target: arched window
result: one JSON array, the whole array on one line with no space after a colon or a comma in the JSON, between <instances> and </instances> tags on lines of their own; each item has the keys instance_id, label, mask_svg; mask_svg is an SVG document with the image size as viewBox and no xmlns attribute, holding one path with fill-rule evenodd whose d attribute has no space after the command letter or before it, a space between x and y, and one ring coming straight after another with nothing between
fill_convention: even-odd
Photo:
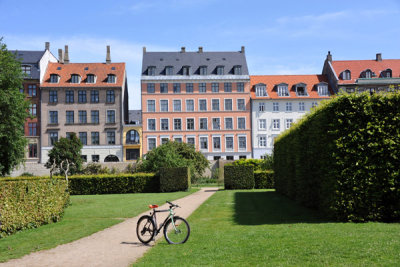
<instances>
[{"instance_id":1,"label":"arched window","mask_svg":"<svg viewBox=\"0 0 400 267\"><path fill-rule=\"evenodd\" d=\"M381 72L381 77L384 78L391 78L392 76L392 71L391 69L387 69Z\"/></svg>"},{"instance_id":2,"label":"arched window","mask_svg":"<svg viewBox=\"0 0 400 267\"><path fill-rule=\"evenodd\" d=\"M126 144L139 144L140 142L140 137L139 133L135 130L131 130L127 132L126 137Z\"/></svg>"},{"instance_id":3,"label":"arched window","mask_svg":"<svg viewBox=\"0 0 400 267\"><path fill-rule=\"evenodd\" d=\"M361 78L368 78L368 79L372 78L373 74L371 70L369 69L364 70L361 74Z\"/></svg>"},{"instance_id":4,"label":"arched window","mask_svg":"<svg viewBox=\"0 0 400 267\"><path fill-rule=\"evenodd\" d=\"M342 72L341 75L342 79L345 80L351 80L351 74L350 70L346 70Z\"/></svg>"},{"instance_id":5,"label":"arched window","mask_svg":"<svg viewBox=\"0 0 400 267\"><path fill-rule=\"evenodd\" d=\"M109 155L105 157L104 162L119 162L119 158L117 156L113 155Z\"/></svg>"},{"instance_id":6,"label":"arched window","mask_svg":"<svg viewBox=\"0 0 400 267\"><path fill-rule=\"evenodd\" d=\"M88 73L86 82L89 83L95 83L96 76L93 74L89 74Z\"/></svg>"},{"instance_id":7,"label":"arched window","mask_svg":"<svg viewBox=\"0 0 400 267\"><path fill-rule=\"evenodd\" d=\"M71 83L80 83L80 75L76 74L72 74L71 77Z\"/></svg>"},{"instance_id":8,"label":"arched window","mask_svg":"<svg viewBox=\"0 0 400 267\"><path fill-rule=\"evenodd\" d=\"M295 85L296 93L297 96L308 96L307 89L307 85L304 83L299 83Z\"/></svg>"}]
</instances>

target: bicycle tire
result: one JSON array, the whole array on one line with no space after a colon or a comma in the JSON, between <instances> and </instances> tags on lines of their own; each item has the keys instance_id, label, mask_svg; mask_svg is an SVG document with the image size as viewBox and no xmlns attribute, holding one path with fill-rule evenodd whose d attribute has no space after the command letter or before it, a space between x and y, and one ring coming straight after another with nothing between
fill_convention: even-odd
<instances>
[{"instance_id":1,"label":"bicycle tire","mask_svg":"<svg viewBox=\"0 0 400 267\"><path fill-rule=\"evenodd\" d=\"M188 239L190 234L190 227L188 222L183 218L176 216L175 218L175 215L173 219L175 224L176 230L175 229L171 219L168 220L164 227L164 236L168 243L171 244L181 244L185 243Z\"/></svg>"},{"instance_id":2,"label":"bicycle tire","mask_svg":"<svg viewBox=\"0 0 400 267\"><path fill-rule=\"evenodd\" d=\"M146 244L153 240L155 234L156 228L154 221L151 216L145 215L138 220L136 231L138 239L143 243Z\"/></svg>"}]
</instances>

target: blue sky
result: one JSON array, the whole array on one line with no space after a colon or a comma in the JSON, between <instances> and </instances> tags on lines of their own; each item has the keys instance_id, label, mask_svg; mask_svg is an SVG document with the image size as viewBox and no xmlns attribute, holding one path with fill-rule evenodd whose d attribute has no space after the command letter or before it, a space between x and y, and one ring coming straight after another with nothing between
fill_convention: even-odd
<instances>
[{"instance_id":1,"label":"blue sky","mask_svg":"<svg viewBox=\"0 0 400 267\"><path fill-rule=\"evenodd\" d=\"M57 57L57 49L69 44L70 62L105 62L106 45L111 45L111 57L113 62L127 62L130 109L140 109L140 75L142 56L142 47L146 46L148 51L179 51L181 46L185 46L187 51L195 51L202 45L205 51L238 51L243 44L246 48L246 53L250 74L307 74L320 73L328 50L333 54L333 59L374 59L376 53L382 53L383 58L400 58L400 0L368 1L323 1L287 1L187 0L163 0L63 1L36 1L0 0L0 34L9 49L32 50L42 50L46 41L51 42L51 51Z\"/></svg>"}]
</instances>

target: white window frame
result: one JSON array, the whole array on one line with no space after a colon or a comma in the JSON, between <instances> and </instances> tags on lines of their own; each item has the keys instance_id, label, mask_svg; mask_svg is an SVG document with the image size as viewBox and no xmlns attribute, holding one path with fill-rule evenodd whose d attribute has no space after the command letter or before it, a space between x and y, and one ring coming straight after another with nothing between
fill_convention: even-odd
<instances>
[{"instance_id":1,"label":"white window frame","mask_svg":"<svg viewBox=\"0 0 400 267\"><path fill-rule=\"evenodd\" d=\"M173 118L173 130L176 131L182 131L183 129L183 127L182 118ZM180 129L176 129L175 126L175 120L178 119L179 119L181 123L181 128Z\"/></svg>"},{"instance_id":2,"label":"white window frame","mask_svg":"<svg viewBox=\"0 0 400 267\"><path fill-rule=\"evenodd\" d=\"M220 99L217 99L213 98L212 100L211 98L211 110L214 111L220 111L221 110L220 107ZM213 106L214 102L213 104L214 101L218 101L218 110L215 110L214 108L214 104Z\"/></svg>"},{"instance_id":3,"label":"white window frame","mask_svg":"<svg viewBox=\"0 0 400 267\"><path fill-rule=\"evenodd\" d=\"M185 99L185 111L188 112L194 112L196 110L195 107L195 100L193 99ZM192 101L193 105L193 110L188 110L188 101Z\"/></svg>"},{"instance_id":4,"label":"white window frame","mask_svg":"<svg viewBox=\"0 0 400 267\"><path fill-rule=\"evenodd\" d=\"M292 102L286 102L286 112L292 112L293 111Z\"/></svg>"},{"instance_id":5,"label":"white window frame","mask_svg":"<svg viewBox=\"0 0 400 267\"><path fill-rule=\"evenodd\" d=\"M193 138L194 140L194 144L193 144L196 148L196 136L194 135L187 135L186 138L186 143L189 144L188 140L189 138Z\"/></svg>"},{"instance_id":6,"label":"white window frame","mask_svg":"<svg viewBox=\"0 0 400 267\"><path fill-rule=\"evenodd\" d=\"M207 135L199 135L199 150L204 152L208 152L209 150L209 136ZM201 139L204 138L207 140L207 147L206 149L202 148L201 147Z\"/></svg>"},{"instance_id":7,"label":"white window frame","mask_svg":"<svg viewBox=\"0 0 400 267\"><path fill-rule=\"evenodd\" d=\"M237 117L237 129L240 130L245 130L246 128L247 123L246 118L247 117ZM246 127L242 128L239 128L239 119L244 119L244 126Z\"/></svg>"},{"instance_id":8,"label":"white window frame","mask_svg":"<svg viewBox=\"0 0 400 267\"><path fill-rule=\"evenodd\" d=\"M234 128L234 122L233 117L224 117L224 129L227 130L233 130ZM228 128L226 127L227 123L226 124L226 119L231 119L232 124L232 128Z\"/></svg>"},{"instance_id":9,"label":"white window frame","mask_svg":"<svg viewBox=\"0 0 400 267\"><path fill-rule=\"evenodd\" d=\"M117 114L116 109L107 109L105 114L106 118L106 123L109 123L114 124L112 123L117 123L118 119L117 118ZM114 111L114 122L109 122L108 119L108 111ZM87 115L87 112L86 113Z\"/></svg>"},{"instance_id":10,"label":"white window frame","mask_svg":"<svg viewBox=\"0 0 400 267\"><path fill-rule=\"evenodd\" d=\"M173 99L172 103L173 101L173 112L181 112L182 110L182 100L180 99ZM176 110L175 107L175 101L179 101L180 103L180 110Z\"/></svg>"},{"instance_id":11,"label":"white window frame","mask_svg":"<svg viewBox=\"0 0 400 267\"><path fill-rule=\"evenodd\" d=\"M290 94L288 85L282 84L281 84L277 86L278 96L281 97L290 97ZM283 93L287 93L287 95L283 95Z\"/></svg>"},{"instance_id":12,"label":"white window frame","mask_svg":"<svg viewBox=\"0 0 400 267\"><path fill-rule=\"evenodd\" d=\"M169 118L164 118L160 118L160 129L159 127L160 131L170 131L171 128L169 122ZM165 119L168 121L168 129L162 129L162 120L166 120Z\"/></svg>"},{"instance_id":13,"label":"white window frame","mask_svg":"<svg viewBox=\"0 0 400 267\"><path fill-rule=\"evenodd\" d=\"M299 110L300 112L304 112L305 110L305 102L299 102Z\"/></svg>"},{"instance_id":14,"label":"white window frame","mask_svg":"<svg viewBox=\"0 0 400 267\"><path fill-rule=\"evenodd\" d=\"M259 119L258 122L258 129L261 130L267 130L267 119ZM262 127L262 123L260 122L265 122L263 123L264 127Z\"/></svg>"},{"instance_id":15,"label":"white window frame","mask_svg":"<svg viewBox=\"0 0 400 267\"><path fill-rule=\"evenodd\" d=\"M160 145L164 144L163 143L163 139L167 139L169 141L170 140L170 136L166 135L161 135L160 138Z\"/></svg>"},{"instance_id":16,"label":"white window frame","mask_svg":"<svg viewBox=\"0 0 400 267\"><path fill-rule=\"evenodd\" d=\"M152 99L148 99L147 102L147 112L156 112L156 100ZM153 101L154 105L154 110L150 110L149 107L150 106L149 103L151 101Z\"/></svg>"},{"instance_id":17,"label":"white window frame","mask_svg":"<svg viewBox=\"0 0 400 267\"><path fill-rule=\"evenodd\" d=\"M147 139L147 150L150 151L157 147L157 137L155 136L148 136ZM155 141L155 145L153 149L150 149L150 144L149 146L150 142L150 139L154 139Z\"/></svg>"},{"instance_id":18,"label":"white window frame","mask_svg":"<svg viewBox=\"0 0 400 267\"><path fill-rule=\"evenodd\" d=\"M265 103L263 102L259 102L258 105L258 111L261 112L265 112Z\"/></svg>"},{"instance_id":19,"label":"white window frame","mask_svg":"<svg viewBox=\"0 0 400 267\"><path fill-rule=\"evenodd\" d=\"M292 118L286 118L285 121L285 128L288 129L290 128L294 121Z\"/></svg>"},{"instance_id":20,"label":"white window frame","mask_svg":"<svg viewBox=\"0 0 400 267\"><path fill-rule=\"evenodd\" d=\"M219 117L214 117L210 118L212 119L212 130L221 130L221 118ZM213 124L214 119L219 119L219 129L214 129L214 122Z\"/></svg>"},{"instance_id":21,"label":"white window frame","mask_svg":"<svg viewBox=\"0 0 400 267\"><path fill-rule=\"evenodd\" d=\"M222 144L221 135L212 135L212 151L215 152L221 152L222 150ZM219 138L219 143L220 147L219 149L214 147L214 138Z\"/></svg>"},{"instance_id":22,"label":"white window frame","mask_svg":"<svg viewBox=\"0 0 400 267\"><path fill-rule=\"evenodd\" d=\"M233 111L233 99L229 98L224 98L224 111ZM228 110L226 107L226 101L229 100L231 101L231 109Z\"/></svg>"},{"instance_id":23,"label":"white window frame","mask_svg":"<svg viewBox=\"0 0 400 267\"><path fill-rule=\"evenodd\" d=\"M280 129L280 119L275 119L277 118L271 120L271 127L273 131L279 131Z\"/></svg>"},{"instance_id":24,"label":"white window frame","mask_svg":"<svg viewBox=\"0 0 400 267\"><path fill-rule=\"evenodd\" d=\"M172 137L175 142L177 142L176 138L177 140L178 138L181 139L181 143L183 143L184 142L183 137L182 135L175 135Z\"/></svg>"},{"instance_id":25,"label":"white window frame","mask_svg":"<svg viewBox=\"0 0 400 267\"><path fill-rule=\"evenodd\" d=\"M328 85L324 83L321 83L320 85L319 83L317 87L319 96L329 96L329 94Z\"/></svg>"},{"instance_id":26,"label":"white window frame","mask_svg":"<svg viewBox=\"0 0 400 267\"><path fill-rule=\"evenodd\" d=\"M238 151L247 151L247 136L245 135L238 135L237 140L238 147ZM240 138L243 137L245 138L245 148L240 148Z\"/></svg>"},{"instance_id":27,"label":"white window frame","mask_svg":"<svg viewBox=\"0 0 400 267\"><path fill-rule=\"evenodd\" d=\"M189 131L195 131L196 130L195 123L195 118L193 117L187 117L186 120L186 130ZM188 129L188 119L193 119L193 129Z\"/></svg>"},{"instance_id":28,"label":"white window frame","mask_svg":"<svg viewBox=\"0 0 400 267\"><path fill-rule=\"evenodd\" d=\"M237 104L237 110L240 111L246 111L246 99L244 98L239 98L236 100ZM239 109L239 100L243 100L244 104L243 102L244 109Z\"/></svg>"},{"instance_id":29,"label":"white window frame","mask_svg":"<svg viewBox=\"0 0 400 267\"><path fill-rule=\"evenodd\" d=\"M231 152L234 151L235 144L234 143L234 135L228 134L230 135L225 135L225 151ZM228 148L227 145L227 140L228 136L230 138L232 138L232 148Z\"/></svg>"},{"instance_id":30,"label":"white window frame","mask_svg":"<svg viewBox=\"0 0 400 267\"><path fill-rule=\"evenodd\" d=\"M206 117L202 117L200 118L199 119L199 131L204 130L208 130L208 118ZM200 125L202 119L205 119L206 120L206 124L207 128L205 129L201 128Z\"/></svg>"},{"instance_id":31,"label":"white window frame","mask_svg":"<svg viewBox=\"0 0 400 267\"><path fill-rule=\"evenodd\" d=\"M208 110L207 103L207 99L198 99L198 111L203 112ZM205 110L201 110L200 108L201 106L200 101L205 101Z\"/></svg>"},{"instance_id":32,"label":"white window frame","mask_svg":"<svg viewBox=\"0 0 400 267\"><path fill-rule=\"evenodd\" d=\"M280 107L279 102L273 102L273 110L272 108L273 112L279 112L279 105Z\"/></svg>"},{"instance_id":33,"label":"white window frame","mask_svg":"<svg viewBox=\"0 0 400 267\"><path fill-rule=\"evenodd\" d=\"M167 99L160 99L159 101L160 107L159 105L160 109L159 108L160 112L169 112L169 100ZM162 110L162 106L161 102L163 101L167 101L167 110L165 111Z\"/></svg>"},{"instance_id":34,"label":"white window frame","mask_svg":"<svg viewBox=\"0 0 400 267\"><path fill-rule=\"evenodd\" d=\"M266 148L267 146L267 135L259 135L258 138L258 147L261 148ZM260 139L262 138L265 138L265 140Z\"/></svg>"},{"instance_id":35,"label":"white window frame","mask_svg":"<svg viewBox=\"0 0 400 267\"><path fill-rule=\"evenodd\" d=\"M255 87L256 93L256 97L266 97L268 96L267 91L267 86L264 84L257 84Z\"/></svg>"},{"instance_id":36,"label":"white window frame","mask_svg":"<svg viewBox=\"0 0 400 267\"><path fill-rule=\"evenodd\" d=\"M147 121L147 130L150 131L156 131L157 129L157 119L155 118L148 118ZM156 129L153 130L149 128L149 120L154 120L154 125L155 127L154 128Z\"/></svg>"}]
</instances>

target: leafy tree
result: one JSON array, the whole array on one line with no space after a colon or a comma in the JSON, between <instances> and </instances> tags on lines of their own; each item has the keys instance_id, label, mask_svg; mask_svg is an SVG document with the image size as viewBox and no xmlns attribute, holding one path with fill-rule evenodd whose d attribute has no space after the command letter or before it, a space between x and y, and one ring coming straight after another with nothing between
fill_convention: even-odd
<instances>
[{"instance_id":1,"label":"leafy tree","mask_svg":"<svg viewBox=\"0 0 400 267\"><path fill-rule=\"evenodd\" d=\"M146 154L144 158L139 159L137 167L138 171L151 172L158 172L160 168L169 167L189 167L191 171L192 176L201 176L205 169L208 167L209 163L208 161L201 152L197 152L193 146L185 143L174 142L168 142L154 149Z\"/></svg>"},{"instance_id":2,"label":"leafy tree","mask_svg":"<svg viewBox=\"0 0 400 267\"><path fill-rule=\"evenodd\" d=\"M64 174L68 182L68 175L71 174L71 175L81 171L82 167L82 162L81 154L82 144L77 137L75 133L71 133L70 138L65 138L61 137L60 140L55 143L53 147L48 154L49 158L45 165L48 168L50 168L50 175L52 176L54 170L59 169L60 173Z\"/></svg>"},{"instance_id":3,"label":"leafy tree","mask_svg":"<svg viewBox=\"0 0 400 267\"><path fill-rule=\"evenodd\" d=\"M24 161L25 148L27 144L27 140L24 136L24 123L29 114L28 115L29 102L25 100L24 95L18 91L22 88L23 76L21 68L21 63L16 59L15 55L8 51L6 45L2 42L2 38L0 38L0 174L3 175L9 174L14 168Z\"/></svg>"}]
</instances>

